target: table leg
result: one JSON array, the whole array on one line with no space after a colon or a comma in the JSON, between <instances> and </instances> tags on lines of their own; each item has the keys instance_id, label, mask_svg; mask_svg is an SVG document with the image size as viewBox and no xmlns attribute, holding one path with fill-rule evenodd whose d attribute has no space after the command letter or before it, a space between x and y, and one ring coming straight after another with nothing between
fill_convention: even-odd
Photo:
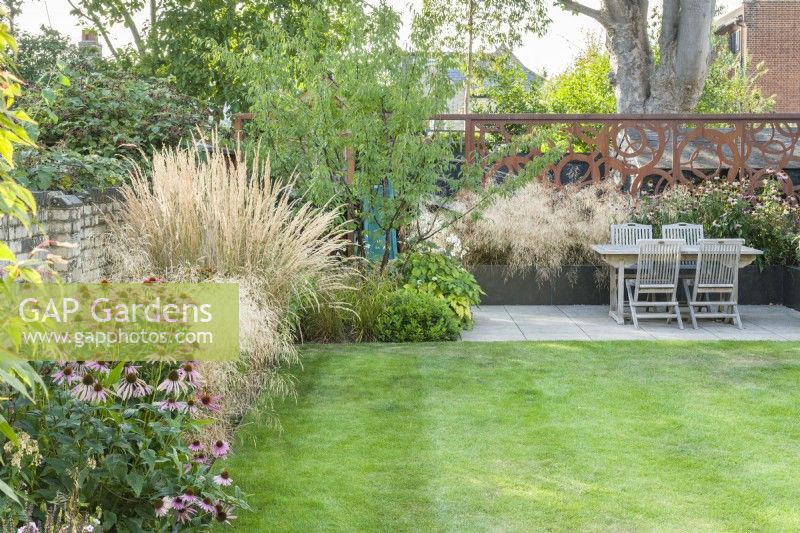
<instances>
[{"instance_id":1,"label":"table leg","mask_svg":"<svg viewBox=\"0 0 800 533\"><path fill-rule=\"evenodd\" d=\"M610 304L609 315L616 320L617 324L624 325L624 264L610 267L610 281L609 285L610 297Z\"/></svg>"}]
</instances>

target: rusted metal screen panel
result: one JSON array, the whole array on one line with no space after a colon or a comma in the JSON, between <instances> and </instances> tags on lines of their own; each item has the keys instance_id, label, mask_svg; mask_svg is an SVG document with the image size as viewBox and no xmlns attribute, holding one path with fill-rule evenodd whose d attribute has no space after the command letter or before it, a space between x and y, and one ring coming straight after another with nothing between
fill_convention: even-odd
<instances>
[{"instance_id":1,"label":"rusted metal screen panel","mask_svg":"<svg viewBox=\"0 0 800 533\"><path fill-rule=\"evenodd\" d=\"M741 179L749 181L751 190L756 188L765 174L783 170L794 179L783 182L786 194L800 195L800 114L698 115L528 115L518 114L496 115L448 115L431 117L434 124L447 123L450 135L454 130L453 125L463 124L465 155L468 163L483 165L485 185L519 172L530 161L548 149L555 149L556 138L544 149L512 154L487 163L493 148L513 142L515 136L530 134L538 127L552 127L557 132L553 135L567 142L567 149L559 160L540 176L558 187L569 184L582 185L610 179L622 190L635 194L660 191L675 184L695 184L713 176L723 176L730 180Z\"/></svg>"}]
</instances>

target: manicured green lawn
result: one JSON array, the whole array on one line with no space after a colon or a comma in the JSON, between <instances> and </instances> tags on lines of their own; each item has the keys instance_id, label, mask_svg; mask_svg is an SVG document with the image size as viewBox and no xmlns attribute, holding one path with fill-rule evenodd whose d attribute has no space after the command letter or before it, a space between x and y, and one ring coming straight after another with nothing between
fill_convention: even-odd
<instances>
[{"instance_id":1,"label":"manicured green lawn","mask_svg":"<svg viewBox=\"0 0 800 533\"><path fill-rule=\"evenodd\" d=\"M244 531L396 531L667 530L671 531L800 530L800 344L738 343L473 343L305 347L297 400L277 405L284 432L277 434L248 419L238 433L235 453L229 464L233 479L248 493L255 512L239 512L238 528Z\"/></svg>"}]
</instances>

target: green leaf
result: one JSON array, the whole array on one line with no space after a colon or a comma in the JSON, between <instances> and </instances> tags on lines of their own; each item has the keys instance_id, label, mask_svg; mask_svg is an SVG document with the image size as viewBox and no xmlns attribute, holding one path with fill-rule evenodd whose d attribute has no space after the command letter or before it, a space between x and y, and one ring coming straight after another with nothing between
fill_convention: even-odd
<instances>
[{"instance_id":1,"label":"green leaf","mask_svg":"<svg viewBox=\"0 0 800 533\"><path fill-rule=\"evenodd\" d=\"M9 498L15 502L21 505L21 503L12 488L8 485L2 480L0 480L0 492L2 492Z\"/></svg>"},{"instance_id":2,"label":"green leaf","mask_svg":"<svg viewBox=\"0 0 800 533\"><path fill-rule=\"evenodd\" d=\"M3 416L4 415L0 414L0 433L1 433L16 446L18 446L19 442L18 438L16 433L11 426Z\"/></svg>"},{"instance_id":3,"label":"green leaf","mask_svg":"<svg viewBox=\"0 0 800 533\"><path fill-rule=\"evenodd\" d=\"M110 388L113 385L118 382L122 373L124 369L125 361L120 361L114 368L103 380L103 384L106 388Z\"/></svg>"},{"instance_id":4,"label":"green leaf","mask_svg":"<svg viewBox=\"0 0 800 533\"><path fill-rule=\"evenodd\" d=\"M5 261L16 262L16 256L10 249L7 245L0 241L0 260Z\"/></svg>"},{"instance_id":5,"label":"green leaf","mask_svg":"<svg viewBox=\"0 0 800 533\"><path fill-rule=\"evenodd\" d=\"M145 479L142 475L134 471L132 471L127 474L126 478L129 485L136 496L140 496L140 495L145 483Z\"/></svg>"}]
</instances>

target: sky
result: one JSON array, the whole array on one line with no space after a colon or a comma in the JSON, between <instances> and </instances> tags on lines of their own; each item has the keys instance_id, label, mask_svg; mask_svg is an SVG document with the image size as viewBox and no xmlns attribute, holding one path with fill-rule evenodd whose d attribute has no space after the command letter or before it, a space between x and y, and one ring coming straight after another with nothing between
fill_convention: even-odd
<instances>
[{"instance_id":1,"label":"sky","mask_svg":"<svg viewBox=\"0 0 800 533\"><path fill-rule=\"evenodd\" d=\"M549 75L560 73L570 65L574 57L584 48L588 39L601 39L605 36L600 25L589 17L572 14L553 6L548 11L552 21L545 36L526 35L522 45L514 50L517 57L529 68L540 73L545 72ZM22 13L17 22L20 29L35 33L41 25L50 26L67 35L76 41L80 39L81 24L76 17L70 15L70 8L67 0L25 0ZM420 8L421 0L387 0L396 11L403 13L406 26L410 19L412 10ZM125 27L117 27L111 33L115 46L131 42ZM724 14L737 4L736 0L723 0L716 2ZM592 7L598 7L601 0L584 0L583 3Z\"/></svg>"}]
</instances>

